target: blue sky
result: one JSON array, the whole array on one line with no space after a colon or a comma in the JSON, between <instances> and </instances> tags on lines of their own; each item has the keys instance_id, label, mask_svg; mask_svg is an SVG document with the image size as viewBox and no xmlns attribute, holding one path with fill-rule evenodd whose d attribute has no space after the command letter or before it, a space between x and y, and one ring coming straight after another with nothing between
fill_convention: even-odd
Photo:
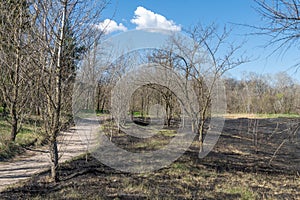
<instances>
[{"instance_id":1,"label":"blue sky","mask_svg":"<svg viewBox=\"0 0 300 200\"><path fill-rule=\"evenodd\" d=\"M276 73L282 71L286 71L295 78L300 80L300 72L296 73L294 68L290 69L292 65L300 62L300 56L298 56L300 52L299 48L293 48L284 54L276 53L270 57L271 52L275 49L269 48L265 49L263 46L268 41L268 37L255 35L253 36L245 36L254 30L241 26L232 24L241 24L258 25L263 24L262 19L255 10L256 5L253 0L112 0L111 3L103 13L103 22L102 26L106 26L109 21L110 27L108 34L147 27L152 25L154 19L162 26L166 26L173 30L184 30L198 23L206 25L213 23L217 24L221 27L226 24L233 26L233 31L230 39L238 43L247 39L247 43L243 47L247 54L253 61L230 71L230 75L236 78L241 78L244 72L255 72L260 74L269 73Z\"/></svg>"}]
</instances>

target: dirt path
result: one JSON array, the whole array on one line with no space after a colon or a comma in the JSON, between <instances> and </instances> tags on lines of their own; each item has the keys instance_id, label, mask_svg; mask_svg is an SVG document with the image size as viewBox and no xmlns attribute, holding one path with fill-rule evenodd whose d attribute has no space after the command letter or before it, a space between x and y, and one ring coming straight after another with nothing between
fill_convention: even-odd
<instances>
[{"instance_id":1,"label":"dirt path","mask_svg":"<svg viewBox=\"0 0 300 200\"><path fill-rule=\"evenodd\" d=\"M50 165L50 158L49 154L46 149L41 149L39 150L28 150L22 155L17 157L9 162L0 162L0 192L4 190L7 186L29 178L33 175L39 172L49 169ZM96 119L85 119L84 121L75 127L73 127L68 131L61 133L58 140L58 144L60 160L59 161L60 163L70 159L86 152L87 150L87 143L95 140L96 134L95 130L97 130L99 126L99 121Z\"/></svg>"}]
</instances>

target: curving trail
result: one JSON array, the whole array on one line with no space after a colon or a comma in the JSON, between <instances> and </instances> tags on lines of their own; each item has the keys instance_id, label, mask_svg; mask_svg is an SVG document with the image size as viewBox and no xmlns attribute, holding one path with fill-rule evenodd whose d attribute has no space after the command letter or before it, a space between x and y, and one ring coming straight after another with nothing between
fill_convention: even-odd
<instances>
[{"instance_id":1,"label":"curving trail","mask_svg":"<svg viewBox=\"0 0 300 200\"><path fill-rule=\"evenodd\" d=\"M48 170L51 165L50 160L50 156L44 146L43 149L27 150L23 155L19 156L8 162L0 162L0 192L2 191L10 185L29 178L35 174L43 171ZM99 130L99 119L85 119L80 121L80 124L74 127L70 128L70 130L61 133L58 139L58 144L60 160L59 161L60 163L71 159L79 155L87 152L87 148L90 148L91 145L95 143L97 135L97 130ZM104 116L100 121L105 119Z\"/></svg>"}]
</instances>

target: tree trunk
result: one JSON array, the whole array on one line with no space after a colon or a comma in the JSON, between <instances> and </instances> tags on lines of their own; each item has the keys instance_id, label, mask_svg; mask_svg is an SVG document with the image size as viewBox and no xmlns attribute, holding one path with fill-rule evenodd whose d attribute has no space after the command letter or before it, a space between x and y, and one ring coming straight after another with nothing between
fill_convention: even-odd
<instances>
[{"instance_id":1,"label":"tree trunk","mask_svg":"<svg viewBox=\"0 0 300 200\"><path fill-rule=\"evenodd\" d=\"M58 175L56 170L58 166L58 162L59 156L58 156L57 137L60 130L60 123L61 97L61 82L58 75L57 79L56 92L56 100L57 104L54 115L54 121L51 133L50 148L51 159L52 163L51 172L51 177L54 182L56 182L59 180Z\"/></svg>"},{"instance_id":2,"label":"tree trunk","mask_svg":"<svg viewBox=\"0 0 300 200\"><path fill-rule=\"evenodd\" d=\"M60 130L60 118L61 110L62 88L62 66L61 62L63 50L63 43L65 36L66 21L67 7L67 2L65 1L61 3L63 3L63 13L61 21L61 30L58 42L57 60L55 74L55 101L54 118L54 122L52 127L51 136L50 150L52 161L51 174L51 178L56 182L59 180L57 172L58 162L58 156L57 137Z\"/></svg>"},{"instance_id":3,"label":"tree trunk","mask_svg":"<svg viewBox=\"0 0 300 200\"><path fill-rule=\"evenodd\" d=\"M11 135L11 141L15 141L18 129L18 121L17 110L17 106L19 95L19 91L20 71L20 49L19 42L16 50L16 58L15 71L13 74L14 78L13 89L13 96L11 104L11 116L12 120ZM19 38L15 38L17 40L19 41Z\"/></svg>"},{"instance_id":4,"label":"tree trunk","mask_svg":"<svg viewBox=\"0 0 300 200\"><path fill-rule=\"evenodd\" d=\"M170 127L171 125L171 117L168 117L167 123L167 127Z\"/></svg>"},{"instance_id":5,"label":"tree trunk","mask_svg":"<svg viewBox=\"0 0 300 200\"><path fill-rule=\"evenodd\" d=\"M141 106L141 117L144 121L144 97L142 97Z\"/></svg>"},{"instance_id":6,"label":"tree trunk","mask_svg":"<svg viewBox=\"0 0 300 200\"><path fill-rule=\"evenodd\" d=\"M165 107L166 105L165 109L166 115L165 126L166 124L168 128L169 127L171 126L172 114L172 108L171 103L169 99L166 99L166 103Z\"/></svg>"},{"instance_id":7,"label":"tree trunk","mask_svg":"<svg viewBox=\"0 0 300 200\"><path fill-rule=\"evenodd\" d=\"M97 106L96 111L99 112L100 110L100 101L101 89L101 85L100 87L98 83L97 97Z\"/></svg>"},{"instance_id":8,"label":"tree trunk","mask_svg":"<svg viewBox=\"0 0 300 200\"><path fill-rule=\"evenodd\" d=\"M5 102L3 105L3 117L6 117L7 115L7 104Z\"/></svg>"},{"instance_id":9,"label":"tree trunk","mask_svg":"<svg viewBox=\"0 0 300 200\"><path fill-rule=\"evenodd\" d=\"M199 152L203 152L203 137L204 129L205 119L202 118L200 121L199 128L198 132L199 130L199 141L200 145L199 148Z\"/></svg>"},{"instance_id":10,"label":"tree trunk","mask_svg":"<svg viewBox=\"0 0 300 200\"><path fill-rule=\"evenodd\" d=\"M104 113L104 109L106 101L104 100L106 99L103 99L101 109L100 108L101 113Z\"/></svg>"},{"instance_id":11,"label":"tree trunk","mask_svg":"<svg viewBox=\"0 0 300 200\"><path fill-rule=\"evenodd\" d=\"M172 113L172 112L170 104L168 105L167 114L167 127L170 127L171 123L171 121L172 115L171 117Z\"/></svg>"},{"instance_id":12,"label":"tree trunk","mask_svg":"<svg viewBox=\"0 0 300 200\"><path fill-rule=\"evenodd\" d=\"M203 152L203 145L204 137L203 139L204 131L204 127L206 118L206 114L210 100L208 99L205 103L204 107L201 113L201 115L200 122L198 126L200 127L198 128L199 134L199 144L200 142L199 152Z\"/></svg>"},{"instance_id":13,"label":"tree trunk","mask_svg":"<svg viewBox=\"0 0 300 200\"><path fill-rule=\"evenodd\" d=\"M58 155L57 140L56 133L53 133L53 135L50 142L51 143L50 145L51 161L52 162L51 169L51 177L54 182L58 182L59 181L58 172L57 174L58 162L58 157L59 159Z\"/></svg>"},{"instance_id":14,"label":"tree trunk","mask_svg":"<svg viewBox=\"0 0 300 200\"><path fill-rule=\"evenodd\" d=\"M16 109L13 108L12 111L11 115L12 114L11 130L10 140L13 141L15 141L18 129L18 120L16 112Z\"/></svg>"}]
</instances>

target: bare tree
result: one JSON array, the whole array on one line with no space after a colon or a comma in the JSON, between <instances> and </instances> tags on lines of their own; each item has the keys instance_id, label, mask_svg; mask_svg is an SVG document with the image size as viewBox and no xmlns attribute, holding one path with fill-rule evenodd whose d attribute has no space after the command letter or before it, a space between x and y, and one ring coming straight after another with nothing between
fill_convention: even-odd
<instances>
[{"instance_id":1,"label":"bare tree","mask_svg":"<svg viewBox=\"0 0 300 200\"><path fill-rule=\"evenodd\" d=\"M29 4L24 0L16 2L8 1L1 1L0 4L1 13L0 30L0 48L1 52L0 57L1 66L0 71L0 89L3 99L5 107L7 106L10 116L8 120L11 125L11 131L10 140L15 141L16 136L21 126L21 123L25 113L25 108L27 104L31 82L29 77L30 75L30 63L32 58L30 46L32 39L30 35L30 26Z\"/></svg>"},{"instance_id":2,"label":"bare tree","mask_svg":"<svg viewBox=\"0 0 300 200\"><path fill-rule=\"evenodd\" d=\"M189 33L194 42L191 44L187 44L179 38L173 38L173 49L177 49L180 54L179 59L183 61L181 65L178 65L185 74L186 80L191 81L194 86L194 89L196 93L199 106L199 110L195 111L197 114L197 118L194 125L194 131L199 134L200 152L203 151L204 130L205 124L210 113L212 100L213 100L215 91L221 78L224 73L248 61L249 60L238 53L243 44L237 45L232 43L228 43L227 40L230 35L231 31L225 27L220 31L215 24L205 27L199 24L192 29ZM198 54L202 51L202 55Z\"/></svg>"},{"instance_id":3,"label":"bare tree","mask_svg":"<svg viewBox=\"0 0 300 200\"><path fill-rule=\"evenodd\" d=\"M295 90L296 92L295 83L295 82L288 74L284 72L280 72L280 73L275 74L274 78L275 82L276 94L276 99L277 101L275 102L278 107L279 112L282 113L294 113L296 109L295 108L296 105L294 104L296 95Z\"/></svg>"},{"instance_id":4,"label":"bare tree","mask_svg":"<svg viewBox=\"0 0 300 200\"><path fill-rule=\"evenodd\" d=\"M74 71L69 69L70 65L66 59L72 62L77 59L75 55L70 52L74 52L74 47L83 46L87 49L91 47L95 40L99 39L101 32L95 29L95 25L99 23L100 18L100 14L105 7L107 3L106 1L89 1L69 0L55 1L33 1L33 14L35 17L36 32L38 39L38 49L40 49L40 58L37 62L41 84L43 91L41 106L43 107L43 116L45 124L45 129L47 133L49 140L51 160L52 161L51 174L54 181L58 181L58 176L57 171L59 157L57 143L57 139L64 122L62 112L65 95L70 88L65 86L73 83L69 81L68 75L72 78L74 75ZM66 42L70 38L80 44L75 45L70 49ZM65 72L72 72L66 75Z\"/></svg>"},{"instance_id":5,"label":"bare tree","mask_svg":"<svg viewBox=\"0 0 300 200\"><path fill-rule=\"evenodd\" d=\"M156 85L151 85L151 87L160 93L160 95L164 102L165 106L164 105L166 117L165 119L165 123L169 128L171 125L171 121L174 117L175 111L176 113L176 108L178 105L176 107L176 102L178 103L176 97L172 91L171 91L167 88ZM180 56L176 55L172 52L172 48L168 51L162 50L157 50L154 52L152 54L149 58L149 61L154 63L158 63L159 65L164 67L170 69L174 70L179 63L178 62L180 59L181 61Z\"/></svg>"},{"instance_id":6,"label":"bare tree","mask_svg":"<svg viewBox=\"0 0 300 200\"><path fill-rule=\"evenodd\" d=\"M280 50L285 51L296 44L297 45L300 37L299 33L300 19L300 0L275 0L271 1L259 0L255 0L258 6L257 9L258 13L266 20L266 24L260 27L254 26L256 29L263 31L259 34L264 34L272 37L270 41L269 41L268 45L275 45L276 47L275 51Z\"/></svg>"}]
</instances>

